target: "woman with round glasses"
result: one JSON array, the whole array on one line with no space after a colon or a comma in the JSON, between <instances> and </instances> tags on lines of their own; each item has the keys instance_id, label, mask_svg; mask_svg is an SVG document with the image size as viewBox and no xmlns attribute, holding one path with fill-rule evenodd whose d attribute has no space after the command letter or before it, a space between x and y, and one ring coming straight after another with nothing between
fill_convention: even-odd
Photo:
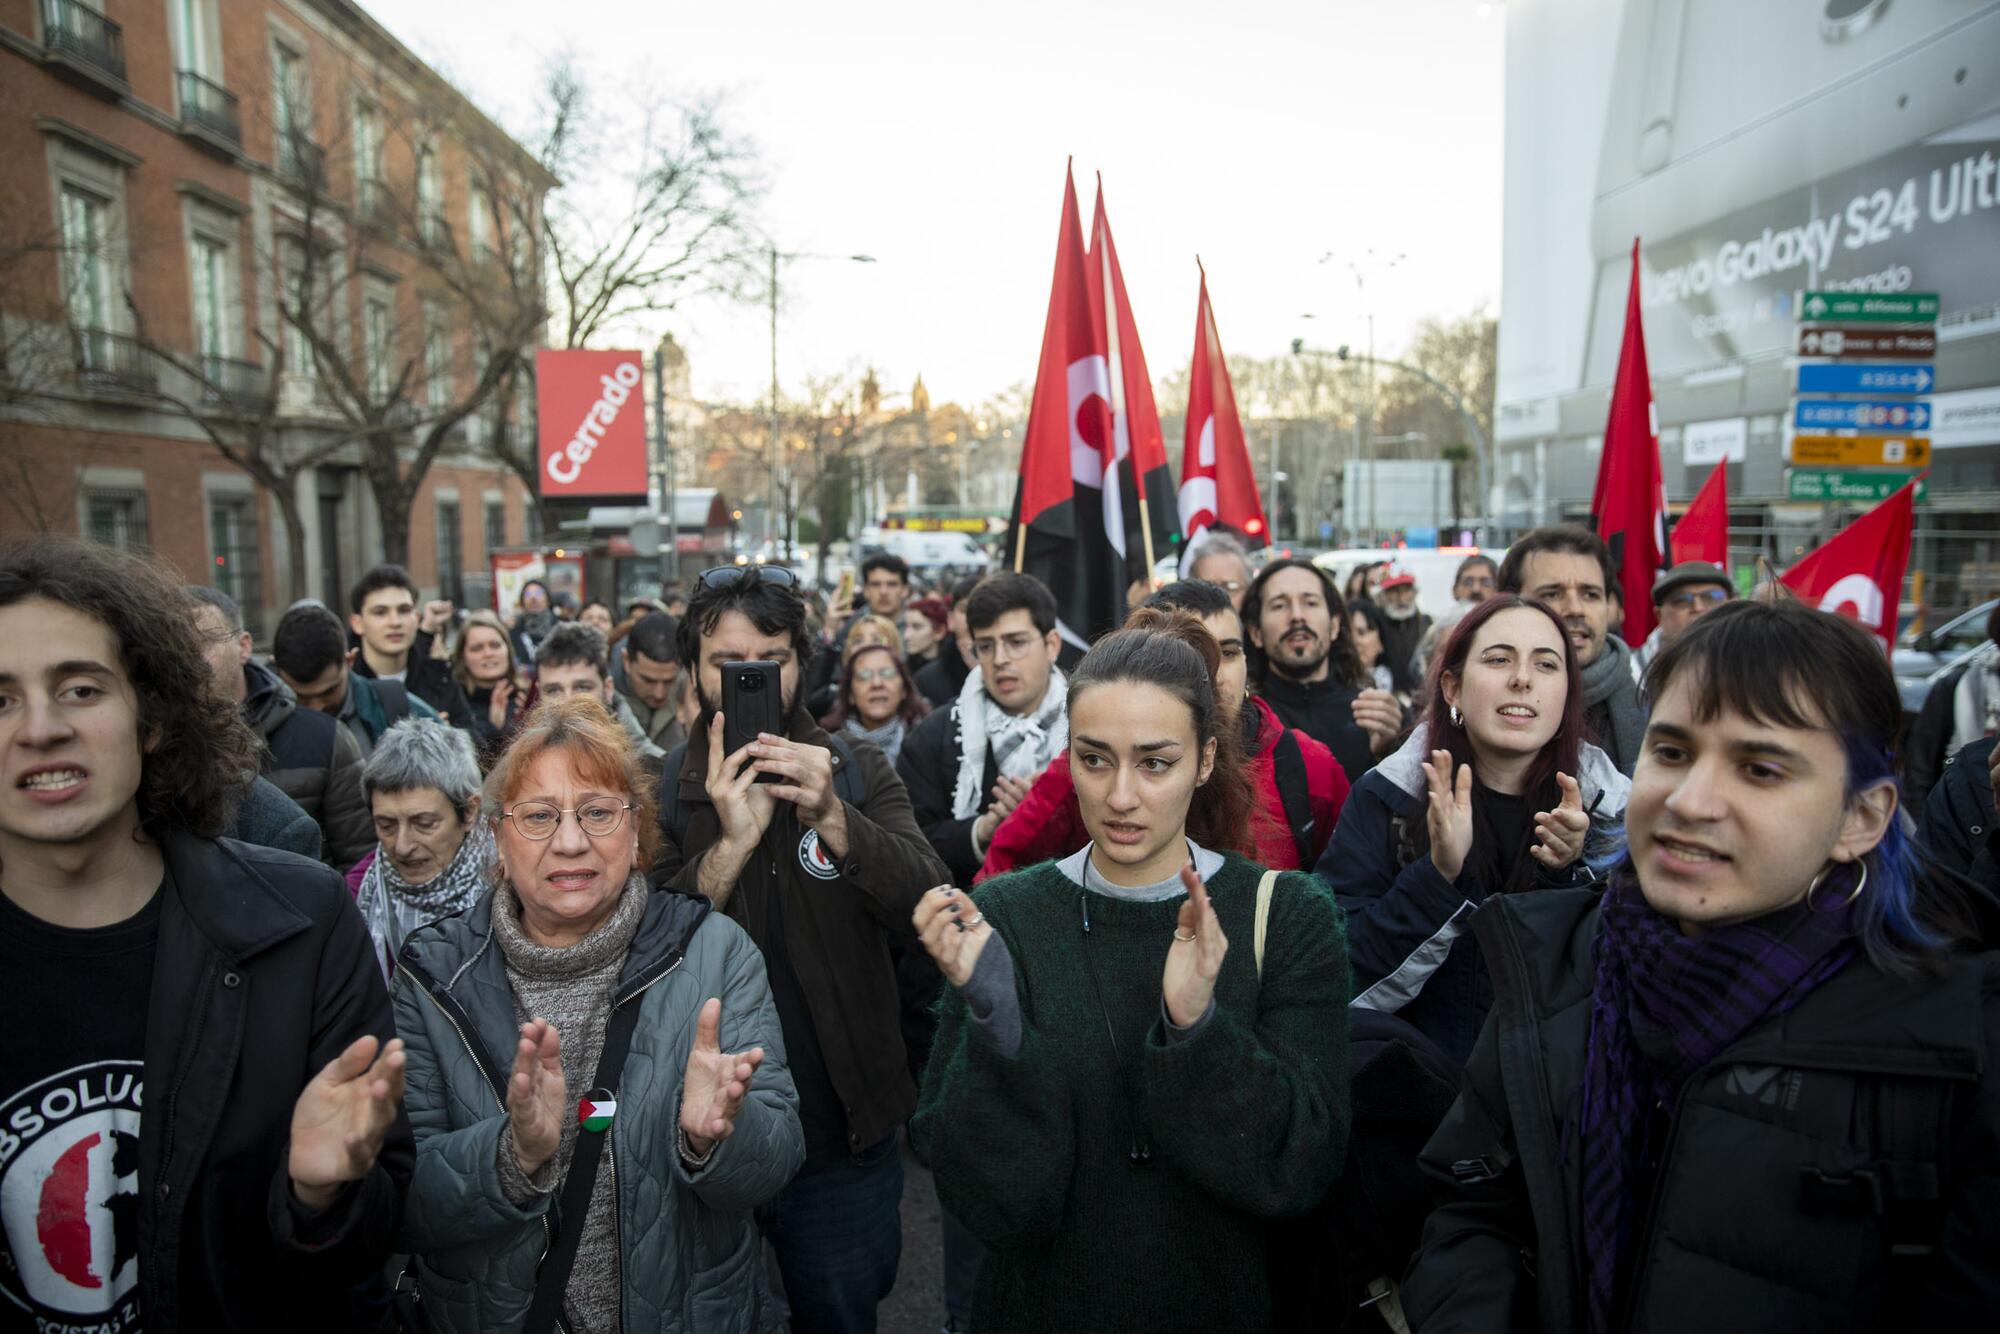
<instances>
[{"instance_id":1,"label":"woman with round glasses","mask_svg":"<svg viewBox=\"0 0 2000 1334\"><path fill-rule=\"evenodd\" d=\"M872 644L852 651L837 689L836 705L820 722L829 732L841 732L876 744L893 764L898 758L907 731L930 713L930 707L915 687L906 665L888 645Z\"/></svg>"},{"instance_id":2,"label":"woman with round glasses","mask_svg":"<svg viewBox=\"0 0 2000 1334\"><path fill-rule=\"evenodd\" d=\"M803 1159L803 1135L761 954L743 931L700 898L651 889L640 868L652 862L658 837L653 794L626 733L595 699L577 696L540 707L488 776L483 806L497 833L498 884L473 910L412 932L399 959L394 992L398 1028L409 1048L407 1107L419 1150L402 1231L426 1328L444 1334L549 1326L556 1315L576 1334L605 1334L622 1329L730 1331L756 1327L755 1275L761 1256L753 1210L779 1193Z\"/></svg>"}]
</instances>

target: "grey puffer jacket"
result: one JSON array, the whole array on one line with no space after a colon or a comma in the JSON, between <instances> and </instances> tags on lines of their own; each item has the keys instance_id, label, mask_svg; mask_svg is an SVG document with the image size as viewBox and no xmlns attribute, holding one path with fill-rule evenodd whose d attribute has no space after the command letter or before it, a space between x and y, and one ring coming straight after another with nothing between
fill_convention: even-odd
<instances>
[{"instance_id":1,"label":"grey puffer jacket","mask_svg":"<svg viewBox=\"0 0 2000 1334\"><path fill-rule=\"evenodd\" d=\"M760 951L739 927L698 898L658 889L652 895L614 992L614 1004L643 1007L616 1096L617 1111L599 1170L615 1184L620 1250L622 1328L726 1334L757 1329L756 1269L762 1250L751 1210L782 1191L805 1157L796 1096ZM490 895L468 912L430 924L406 939L392 986L397 1030L408 1045L406 1102L418 1153L397 1249L410 1251L421 1308L434 1334L500 1334L520 1328L532 1299L537 1266L547 1246L561 1188L529 1210L513 1206L500 1186L497 1155L518 1026L502 953L493 939ZM722 999L721 1044L726 1052L762 1046L766 1052L730 1138L717 1145L707 1166L690 1175L678 1152L677 1132L683 1077L699 1010L710 996Z\"/></svg>"}]
</instances>

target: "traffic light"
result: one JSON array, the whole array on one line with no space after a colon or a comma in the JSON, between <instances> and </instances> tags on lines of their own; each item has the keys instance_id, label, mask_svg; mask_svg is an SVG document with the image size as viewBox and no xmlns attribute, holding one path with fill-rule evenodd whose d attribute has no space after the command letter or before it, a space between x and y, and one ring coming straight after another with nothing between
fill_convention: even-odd
<instances>
[{"instance_id":1,"label":"traffic light","mask_svg":"<svg viewBox=\"0 0 2000 1334\"><path fill-rule=\"evenodd\" d=\"M1337 356L1339 360L1344 361L1348 360L1350 354L1349 345L1343 344L1337 348Z\"/></svg>"},{"instance_id":2,"label":"traffic light","mask_svg":"<svg viewBox=\"0 0 2000 1334\"><path fill-rule=\"evenodd\" d=\"M1291 350L1294 355L1302 354L1304 349L1305 341L1302 337L1294 337L1291 341Z\"/></svg>"}]
</instances>

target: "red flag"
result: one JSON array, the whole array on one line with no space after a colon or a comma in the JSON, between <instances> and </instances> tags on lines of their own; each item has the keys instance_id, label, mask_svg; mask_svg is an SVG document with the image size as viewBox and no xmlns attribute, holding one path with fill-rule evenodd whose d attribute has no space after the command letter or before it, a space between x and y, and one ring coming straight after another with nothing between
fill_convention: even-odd
<instances>
[{"instance_id":1,"label":"red flag","mask_svg":"<svg viewBox=\"0 0 2000 1334\"><path fill-rule=\"evenodd\" d=\"M1677 565L1689 561L1705 562L1727 569L1729 517L1727 500L1726 460L1716 464L1711 474L1674 527L1671 535L1672 563Z\"/></svg>"},{"instance_id":2,"label":"red flag","mask_svg":"<svg viewBox=\"0 0 2000 1334\"><path fill-rule=\"evenodd\" d=\"M1268 526L1253 471L1207 289L1204 269L1201 273L1196 332L1190 377L1178 511L1186 544L1182 561L1204 531L1219 524L1240 533L1251 548L1269 545Z\"/></svg>"},{"instance_id":3,"label":"red flag","mask_svg":"<svg viewBox=\"0 0 2000 1334\"><path fill-rule=\"evenodd\" d=\"M1915 479L1786 571L1780 580L1810 604L1851 617L1870 630L1887 653L1896 633L1902 585L1912 540Z\"/></svg>"},{"instance_id":4,"label":"red flag","mask_svg":"<svg viewBox=\"0 0 2000 1334\"><path fill-rule=\"evenodd\" d=\"M1643 643L1656 623L1650 592L1667 556L1664 490L1659 455L1657 417L1649 379L1640 310L1639 242L1635 237L1623 342L1592 502L1598 534L1610 545L1619 574L1624 610L1624 637L1633 647Z\"/></svg>"},{"instance_id":5,"label":"red flag","mask_svg":"<svg viewBox=\"0 0 2000 1334\"><path fill-rule=\"evenodd\" d=\"M1179 535L1174 520L1172 482L1148 370L1108 220L1100 178L1087 261L1093 315L1103 329L1110 370L1115 455L1120 461L1121 494L1126 506L1126 531L1141 536L1127 555L1135 577L1149 578L1154 561L1168 553Z\"/></svg>"},{"instance_id":6,"label":"red flag","mask_svg":"<svg viewBox=\"0 0 2000 1334\"><path fill-rule=\"evenodd\" d=\"M1123 618L1125 602L1125 534L1110 403L1111 387L1101 321L1094 321L1074 183L1067 172L1055 267L1036 384L1025 433L1009 547L1014 570L1038 576L1055 595L1063 638L1081 648Z\"/></svg>"}]
</instances>

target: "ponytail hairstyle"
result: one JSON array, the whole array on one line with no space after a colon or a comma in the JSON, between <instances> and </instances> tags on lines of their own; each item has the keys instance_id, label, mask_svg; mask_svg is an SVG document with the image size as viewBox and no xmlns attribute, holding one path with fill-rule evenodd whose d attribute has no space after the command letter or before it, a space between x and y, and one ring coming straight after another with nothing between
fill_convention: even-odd
<instances>
[{"instance_id":1,"label":"ponytail hairstyle","mask_svg":"<svg viewBox=\"0 0 2000 1334\"><path fill-rule=\"evenodd\" d=\"M1643 690L1646 709L1677 679L1690 686L1696 718L1706 723L1726 710L1771 727L1832 730L1847 758L1847 800L1896 775L1894 745L1901 722L1901 701L1883 649L1867 632L1849 620L1785 597L1775 602L1731 601L1700 618L1657 656L1646 673ZM1922 862L1908 811L1900 805L1878 845L1855 863L1828 871L1824 892L1829 903L1854 894L1856 931L1872 964L1899 977L1941 970L1952 945L1978 935L1971 907L1949 876L1935 874Z\"/></svg>"},{"instance_id":2,"label":"ponytail hairstyle","mask_svg":"<svg viewBox=\"0 0 2000 1334\"><path fill-rule=\"evenodd\" d=\"M1197 617L1186 612L1144 606L1132 613L1122 628L1098 640L1069 678L1067 707L1072 717L1078 700L1088 689L1125 683L1155 686L1180 700L1189 710L1198 749L1213 741L1216 748L1209 778L1195 789L1186 818L1186 833L1203 847L1253 855L1252 823L1259 811L1240 742L1215 694L1214 680L1221 663L1220 646Z\"/></svg>"}]
</instances>

